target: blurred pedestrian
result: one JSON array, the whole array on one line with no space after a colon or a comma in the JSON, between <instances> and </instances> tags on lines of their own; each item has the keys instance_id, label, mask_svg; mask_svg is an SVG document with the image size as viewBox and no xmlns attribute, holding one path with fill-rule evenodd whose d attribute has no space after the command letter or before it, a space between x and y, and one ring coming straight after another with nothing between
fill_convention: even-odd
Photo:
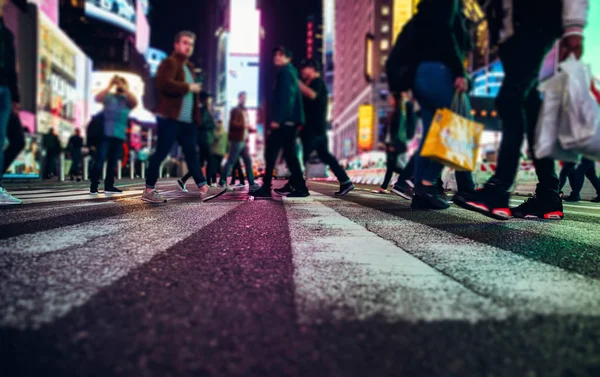
<instances>
[{"instance_id":1,"label":"blurred pedestrian","mask_svg":"<svg viewBox=\"0 0 600 377\"><path fill-rule=\"evenodd\" d=\"M265 154L266 167L262 188L250 194L257 197L271 197L271 187L274 167L280 150L283 150L283 154L291 174L291 184L294 190L288 197L306 197L310 195L304 179L296 151L296 141L299 126L305 124L305 119L302 98L298 82L298 73L291 63L292 53L285 47L281 46L274 49L273 54L274 63L277 69L276 83L274 88L270 129L270 133L267 140Z\"/></svg>"},{"instance_id":2,"label":"blurred pedestrian","mask_svg":"<svg viewBox=\"0 0 600 377\"><path fill-rule=\"evenodd\" d=\"M75 131L75 134L70 137L67 147L67 151L69 152L72 163L69 173L71 181L76 179L78 183L81 181L80 174L81 173L80 166L82 158L83 139L81 136L81 131L78 127Z\"/></svg>"},{"instance_id":3,"label":"blurred pedestrian","mask_svg":"<svg viewBox=\"0 0 600 377\"><path fill-rule=\"evenodd\" d=\"M209 179L211 186L217 184L217 174L219 178L223 176L222 166L223 158L227 151L228 143L228 134L224 127L223 122L219 119L216 123L215 136L215 140L211 147L211 152L213 167L212 174Z\"/></svg>"},{"instance_id":4,"label":"blurred pedestrian","mask_svg":"<svg viewBox=\"0 0 600 377\"><path fill-rule=\"evenodd\" d=\"M47 133L43 137L43 146L46 153L45 158L44 179L50 179L57 175L57 159L59 158L62 148L57 132L54 128L50 128Z\"/></svg>"},{"instance_id":5,"label":"blurred pedestrian","mask_svg":"<svg viewBox=\"0 0 600 377\"><path fill-rule=\"evenodd\" d=\"M540 67L545 57L557 40L561 39L560 59L564 59L572 54L579 59L583 52L583 30L587 22L588 0L530 0L526 1L492 0L486 9L492 45L498 43L500 56L505 73L504 80L496 101L503 126L503 133L495 175L486 184L471 200L463 201L457 204L490 217L504 220L512 217L532 219L560 219L564 217L562 201L559 194L559 180L556 174L554 161L549 158L533 160L538 180L535 196L516 208L509 209L509 189L513 184L519 165L520 151L525 132L527 132L530 151L533 148L541 100L537 87Z\"/></svg>"},{"instance_id":6,"label":"blurred pedestrian","mask_svg":"<svg viewBox=\"0 0 600 377\"><path fill-rule=\"evenodd\" d=\"M238 95L238 105L230 111L229 128L229 153L227 161L223 169L223 174L219 182L219 187L226 187L226 179L236 163L239 163L240 156L243 160L249 185L249 191L256 191L261 187L254 181L253 167L252 160L249 153L247 142L250 125L250 119L245 105L247 93L241 91Z\"/></svg>"},{"instance_id":7,"label":"blurred pedestrian","mask_svg":"<svg viewBox=\"0 0 600 377\"><path fill-rule=\"evenodd\" d=\"M379 193L388 193L388 189L393 173L401 174L403 170L398 164L398 157L407 151L407 147L406 132L402 132L404 128L402 124L406 119L404 112L402 93L393 93L388 98L392 111L387 120L385 141L386 153L386 171L383 182L378 190Z\"/></svg>"},{"instance_id":8,"label":"blurred pedestrian","mask_svg":"<svg viewBox=\"0 0 600 377\"><path fill-rule=\"evenodd\" d=\"M123 77L115 75L111 80L106 88L97 94L95 98L95 102L103 104L104 136L98 144L90 177L90 194L96 195L103 170L104 162L107 162L106 176L104 179L104 194L118 194L123 192L114 186L115 170L122 168L118 164L119 157L122 153L131 110L137 106L138 102L135 96L130 90L127 80Z\"/></svg>"},{"instance_id":9,"label":"blurred pedestrian","mask_svg":"<svg viewBox=\"0 0 600 377\"><path fill-rule=\"evenodd\" d=\"M241 187L245 187L245 178L242 166L241 158L237 160L235 165L232 170L231 175L230 182L230 186ZM236 181L240 181L239 182L236 186Z\"/></svg>"}]
</instances>

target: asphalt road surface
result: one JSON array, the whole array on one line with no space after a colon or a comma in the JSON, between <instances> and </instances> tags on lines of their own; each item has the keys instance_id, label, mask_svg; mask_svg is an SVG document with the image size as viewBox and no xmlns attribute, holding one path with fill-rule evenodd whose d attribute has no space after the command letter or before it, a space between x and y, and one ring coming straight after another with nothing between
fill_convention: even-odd
<instances>
[{"instance_id":1,"label":"asphalt road surface","mask_svg":"<svg viewBox=\"0 0 600 377\"><path fill-rule=\"evenodd\" d=\"M362 186L343 199L334 198L335 184L311 182L311 198L252 200L242 191L228 193L213 201L201 203L193 190L187 197L177 192L172 180L158 185L171 200L166 205L150 205L140 201L141 186L132 182L123 195L90 197L81 185L11 190L27 204L0 210L0 376L103 376L476 376L493 377L600 376L600 204L585 203L565 205L566 219L560 222L514 220L502 223L456 208L441 212L412 211L400 197L371 193L372 187Z\"/></svg>"}]
</instances>

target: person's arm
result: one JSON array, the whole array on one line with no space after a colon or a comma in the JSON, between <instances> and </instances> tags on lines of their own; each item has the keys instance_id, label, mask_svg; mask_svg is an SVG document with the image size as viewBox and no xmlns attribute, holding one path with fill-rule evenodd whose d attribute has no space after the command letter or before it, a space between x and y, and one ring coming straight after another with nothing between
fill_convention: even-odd
<instances>
[{"instance_id":1,"label":"person's arm","mask_svg":"<svg viewBox=\"0 0 600 377\"><path fill-rule=\"evenodd\" d=\"M317 97L317 92L316 92L311 88L303 82L300 80L298 80L300 90L303 95L304 96L314 101Z\"/></svg>"},{"instance_id":2,"label":"person's arm","mask_svg":"<svg viewBox=\"0 0 600 377\"><path fill-rule=\"evenodd\" d=\"M95 97L95 101L98 103L103 103L106 97L110 92L112 88L115 84L115 77L113 77L106 88L99 92Z\"/></svg>"},{"instance_id":3,"label":"person's arm","mask_svg":"<svg viewBox=\"0 0 600 377\"><path fill-rule=\"evenodd\" d=\"M192 90L191 85L181 81L177 81L174 79L176 74L176 66L172 60L172 59L167 58L159 65L156 76L155 81L157 89L165 94L183 96Z\"/></svg>"},{"instance_id":4,"label":"person's arm","mask_svg":"<svg viewBox=\"0 0 600 377\"><path fill-rule=\"evenodd\" d=\"M124 91L125 97L126 95L127 106L131 109L135 108L138 104L138 101L134 94L128 89L125 89Z\"/></svg>"}]
</instances>

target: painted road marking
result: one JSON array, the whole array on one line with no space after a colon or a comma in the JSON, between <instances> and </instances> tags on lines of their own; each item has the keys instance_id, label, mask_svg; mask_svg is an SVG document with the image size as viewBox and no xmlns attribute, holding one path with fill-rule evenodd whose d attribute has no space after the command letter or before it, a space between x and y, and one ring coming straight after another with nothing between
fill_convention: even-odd
<instances>
[{"instance_id":1,"label":"painted road marking","mask_svg":"<svg viewBox=\"0 0 600 377\"><path fill-rule=\"evenodd\" d=\"M10 238L0 242L6 248L11 247L20 251L2 249L0 257L0 326L22 328L39 328L42 324L51 322L65 315L73 308L84 304L102 288L109 285L127 274L133 269L147 262L156 255L164 251L220 218L244 202L214 202L210 206L193 203L174 206L162 206L157 210L150 206L145 210L68 227ZM52 245L42 250L44 254L39 253L43 245ZM58 247L53 244L59 242Z\"/></svg>"},{"instance_id":2,"label":"painted road marking","mask_svg":"<svg viewBox=\"0 0 600 377\"><path fill-rule=\"evenodd\" d=\"M378 236L326 206L321 201L335 202L328 198L284 199L292 241L296 306L300 323L319 323L323 322L363 320L375 317L389 321L405 320L410 321L420 321L465 320L473 322L488 318L501 319L506 318L506 310L491 299L474 292L419 260L392 243Z\"/></svg>"},{"instance_id":3,"label":"painted road marking","mask_svg":"<svg viewBox=\"0 0 600 377\"><path fill-rule=\"evenodd\" d=\"M323 204L379 236L391 241L414 256L477 293L508 309L508 314L526 318L539 314L600 316L600 281L529 259L508 251L404 219L353 203L346 202L324 201ZM329 278L335 280L343 276Z\"/></svg>"}]
</instances>

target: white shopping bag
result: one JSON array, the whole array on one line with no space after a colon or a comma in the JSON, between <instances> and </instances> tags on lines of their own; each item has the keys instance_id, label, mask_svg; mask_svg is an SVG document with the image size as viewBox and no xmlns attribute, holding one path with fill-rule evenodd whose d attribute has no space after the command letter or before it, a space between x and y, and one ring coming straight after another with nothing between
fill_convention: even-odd
<instances>
[{"instance_id":1,"label":"white shopping bag","mask_svg":"<svg viewBox=\"0 0 600 377\"><path fill-rule=\"evenodd\" d=\"M578 154L563 149L559 142L559 131L562 122L568 121L567 117L563 117L563 113L566 109L566 93L565 88L567 80L566 74L561 72L555 75L550 79L541 84L539 88L543 95L543 103L540 112L536 129L536 134L534 150L534 154L537 159L550 158L557 160L577 163L580 159Z\"/></svg>"},{"instance_id":2,"label":"white shopping bag","mask_svg":"<svg viewBox=\"0 0 600 377\"><path fill-rule=\"evenodd\" d=\"M562 115L565 119L561 123L559 131L559 141L563 148L575 152L586 155L590 153L597 154L600 150L600 145L595 145L595 140L600 137L600 107L593 96L591 92L592 77L590 67L572 57L560 64L561 71L566 74L565 92L566 96L566 108Z\"/></svg>"}]
</instances>

